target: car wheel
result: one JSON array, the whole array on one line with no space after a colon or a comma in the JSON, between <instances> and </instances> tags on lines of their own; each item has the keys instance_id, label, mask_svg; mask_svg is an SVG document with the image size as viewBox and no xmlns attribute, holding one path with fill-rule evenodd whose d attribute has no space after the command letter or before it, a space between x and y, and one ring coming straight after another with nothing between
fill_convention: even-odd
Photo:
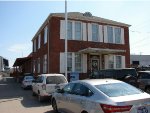
<instances>
[{"instance_id":1,"label":"car wheel","mask_svg":"<svg viewBox=\"0 0 150 113\"><path fill-rule=\"evenodd\" d=\"M55 99L53 99L52 102L52 106L55 113L58 113L57 104Z\"/></svg>"},{"instance_id":2,"label":"car wheel","mask_svg":"<svg viewBox=\"0 0 150 113\"><path fill-rule=\"evenodd\" d=\"M36 93L32 91L32 96L36 96Z\"/></svg>"},{"instance_id":3,"label":"car wheel","mask_svg":"<svg viewBox=\"0 0 150 113\"><path fill-rule=\"evenodd\" d=\"M150 87L147 87L146 90L146 92L150 94Z\"/></svg>"},{"instance_id":4,"label":"car wheel","mask_svg":"<svg viewBox=\"0 0 150 113\"><path fill-rule=\"evenodd\" d=\"M39 102L43 102L43 98L39 93L38 95L38 100Z\"/></svg>"}]
</instances>

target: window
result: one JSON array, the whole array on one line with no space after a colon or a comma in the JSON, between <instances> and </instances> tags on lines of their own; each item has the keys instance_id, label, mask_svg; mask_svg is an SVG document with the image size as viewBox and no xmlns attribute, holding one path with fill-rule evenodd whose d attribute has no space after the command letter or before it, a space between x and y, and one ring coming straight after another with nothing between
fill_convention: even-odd
<instances>
[{"instance_id":1,"label":"window","mask_svg":"<svg viewBox=\"0 0 150 113\"><path fill-rule=\"evenodd\" d=\"M40 58L38 58L38 73L40 73Z\"/></svg>"},{"instance_id":2,"label":"window","mask_svg":"<svg viewBox=\"0 0 150 113\"><path fill-rule=\"evenodd\" d=\"M68 71L72 71L72 53L68 53L67 56L67 65L68 63L67 68Z\"/></svg>"},{"instance_id":3,"label":"window","mask_svg":"<svg viewBox=\"0 0 150 113\"><path fill-rule=\"evenodd\" d=\"M108 63L109 68L108 66L108 68L113 69L114 67L114 56L109 56Z\"/></svg>"},{"instance_id":4,"label":"window","mask_svg":"<svg viewBox=\"0 0 150 113\"><path fill-rule=\"evenodd\" d=\"M115 43L120 44L121 44L121 28L115 28Z\"/></svg>"},{"instance_id":5,"label":"window","mask_svg":"<svg viewBox=\"0 0 150 113\"><path fill-rule=\"evenodd\" d=\"M81 60L82 62L81 58L81 54L75 53L75 71L80 72L82 70L82 66L81 63L82 65Z\"/></svg>"},{"instance_id":6,"label":"window","mask_svg":"<svg viewBox=\"0 0 150 113\"><path fill-rule=\"evenodd\" d=\"M38 37L38 50L40 47L40 43L41 45L40 41L41 43L41 33Z\"/></svg>"},{"instance_id":7,"label":"window","mask_svg":"<svg viewBox=\"0 0 150 113\"><path fill-rule=\"evenodd\" d=\"M64 93L72 93L72 90L74 86L74 83L70 83L63 88Z\"/></svg>"},{"instance_id":8,"label":"window","mask_svg":"<svg viewBox=\"0 0 150 113\"><path fill-rule=\"evenodd\" d=\"M72 91L72 93L77 95L84 96L89 96L93 95L93 93L90 89L83 85L78 83L75 83L75 85Z\"/></svg>"},{"instance_id":9,"label":"window","mask_svg":"<svg viewBox=\"0 0 150 113\"><path fill-rule=\"evenodd\" d=\"M98 29L99 31L98 25L94 24L92 24L92 41L98 41Z\"/></svg>"},{"instance_id":10,"label":"window","mask_svg":"<svg viewBox=\"0 0 150 113\"><path fill-rule=\"evenodd\" d=\"M122 61L121 56L116 56L116 68L122 68Z\"/></svg>"},{"instance_id":11,"label":"window","mask_svg":"<svg viewBox=\"0 0 150 113\"><path fill-rule=\"evenodd\" d=\"M68 39L72 39L72 22L68 22L68 36L67 34L68 38Z\"/></svg>"},{"instance_id":12,"label":"window","mask_svg":"<svg viewBox=\"0 0 150 113\"><path fill-rule=\"evenodd\" d=\"M46 26L44 30L44 44L47 43L48 31L48 27Z\"/></svg>"},{"instance_id":13,"label":"window","mask_svg":"<svg viewBox=\"0 0 150 113\"><path fill-rule=\"evenodd\" d=\"M33 42L33 52L36 52L36 38Z\"/></svg>"},{"instance_id":14,"label":"window","mask_svg":"<svg viewBox=\"0 0 150 113\"><path fill-rule=\"evenodd\" d=\"M113 43L113 27L109 26L107 26L107 31L108 39L108 43Z\"/></svg>"},{"instance_id":15,"label":"window","mask_svg":"<svg viewBox=\"0 0 150 113\"><path fill-rule=\"evenodd\" d=\"M46 73L47 71L47 54L45 54L43 58L43 73Z\"/></svg>"},{"instance_id":16,"label":"window","mask_svg":"<svg viewBox=\"0 0 150 113\"><path fill-rule=\"evenodd\" d=\"M33 73L35 73L35 60L33 60Z\"/></svg>"},{"instance_id":17,"label":"window","mask_svg":"<svg viewBox=\"0 0 150 113\"><path fill-rule=\"evenodd\" d=\"M48 76L46 79L46 84L54 84L67 83L67 82L64 76Z\"/></svg>"},{"instance_id":18,"label":"window","mask_svg":"<svg viewBox=\"0 0 150 113\"><path fill-rule=\"evenodd\" d=\"M81 22L75 22L75 40L81 40Z\"/></svg>"},{"instance_id":19,"label":"window","mask_svg":"<svg viewBox=\"0 0 150 113\"><path fill-rule=\"evenodd\" d=\"M96 85L97 88L104 93L110 97L116 97L130 95L138 94L143 93L142 91L138 89L133 86L126 83L112 83L108 84Z\"/></svg>"}]
</instances>

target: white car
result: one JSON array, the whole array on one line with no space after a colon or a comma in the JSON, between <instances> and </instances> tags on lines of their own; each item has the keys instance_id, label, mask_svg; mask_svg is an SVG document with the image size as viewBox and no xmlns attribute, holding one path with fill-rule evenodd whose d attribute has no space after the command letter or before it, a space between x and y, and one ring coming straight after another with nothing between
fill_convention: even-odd
<instances>
[{"instance_id":1,"label":"white car","mask_svg":"<svg viewBox=\"0 0 150 113\"><path fill-rule=\"evenodd\" d=\"M34 81L33 80L32 86L33 96L36 95L38 95L38 99L39 101L43 101L45 97L51 97L51 94L57 90L55 89L62 88L68 83L68 82L66 78L63 74L43 74L39 75L37 79Z\"/></svg>"},{"instance_id":2,"label":"white car","mask_svg":"<svg viewBox=\"0 0 150 113\"><path fill-rule=\"evenodd\" d=\"M21 86L23 89L30 88L32 88L32 82L34 79L34 77L32 76L24 76Z\"/></svg>"},{"instance_id":3,"label":"white car","mask_svg":"<svg viewBox=\"0 0 150 113\"><path fill-rule=\"evenodd\" d=\"M133 86L121 81L110 79L91 79L89 80L80 80L68 83L63 89L60 89L53 93L51 100L52 104L52 106L55 112L72 113L150 113L150 95L140 90Z\"/></svg>"}]
</instances>

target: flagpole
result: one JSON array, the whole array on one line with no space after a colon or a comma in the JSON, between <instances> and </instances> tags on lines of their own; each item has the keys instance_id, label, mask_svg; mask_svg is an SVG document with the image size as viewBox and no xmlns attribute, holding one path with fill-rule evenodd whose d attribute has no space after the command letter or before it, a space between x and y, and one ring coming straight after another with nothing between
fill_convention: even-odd
<instances>
[{"instance_id":1,"label":"flagpole","mask_svg":"<svg viewBox=\"0 0 150 113\"><path fill-rule=\"evenodd\" d=\"M67 67L67 22L68 24L67 20L68 22L67 18L68 14L67 16L67 0L65 0L65 75L68 80Z\"/></svg>"}]
</instances>

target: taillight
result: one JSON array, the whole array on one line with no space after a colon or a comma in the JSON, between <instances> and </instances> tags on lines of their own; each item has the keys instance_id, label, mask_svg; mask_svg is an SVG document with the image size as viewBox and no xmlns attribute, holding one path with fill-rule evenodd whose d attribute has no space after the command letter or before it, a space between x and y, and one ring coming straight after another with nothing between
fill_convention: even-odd
<instances>
[{"instance_id":1,"label":"taillight","mask_svg":"<svg viewBox=\"0 0 150 113\"><path fill-rule=\"evenodd\" d=\"M104 113L108 113L121 112L130 111L130 110L132 106L133 105L123 106L116 106L103 104L100 104L104 112Z\"/></svg>"},{"instance_id":2,"label":"taillight","mask_svg":"<svg viewBox=\"0 0 150 113\"><path fill-rule=\"evenodd\" d=\"M46 90L46 84L43 84L42 87L43 90Z\"/></svg>"}]
</instances>

